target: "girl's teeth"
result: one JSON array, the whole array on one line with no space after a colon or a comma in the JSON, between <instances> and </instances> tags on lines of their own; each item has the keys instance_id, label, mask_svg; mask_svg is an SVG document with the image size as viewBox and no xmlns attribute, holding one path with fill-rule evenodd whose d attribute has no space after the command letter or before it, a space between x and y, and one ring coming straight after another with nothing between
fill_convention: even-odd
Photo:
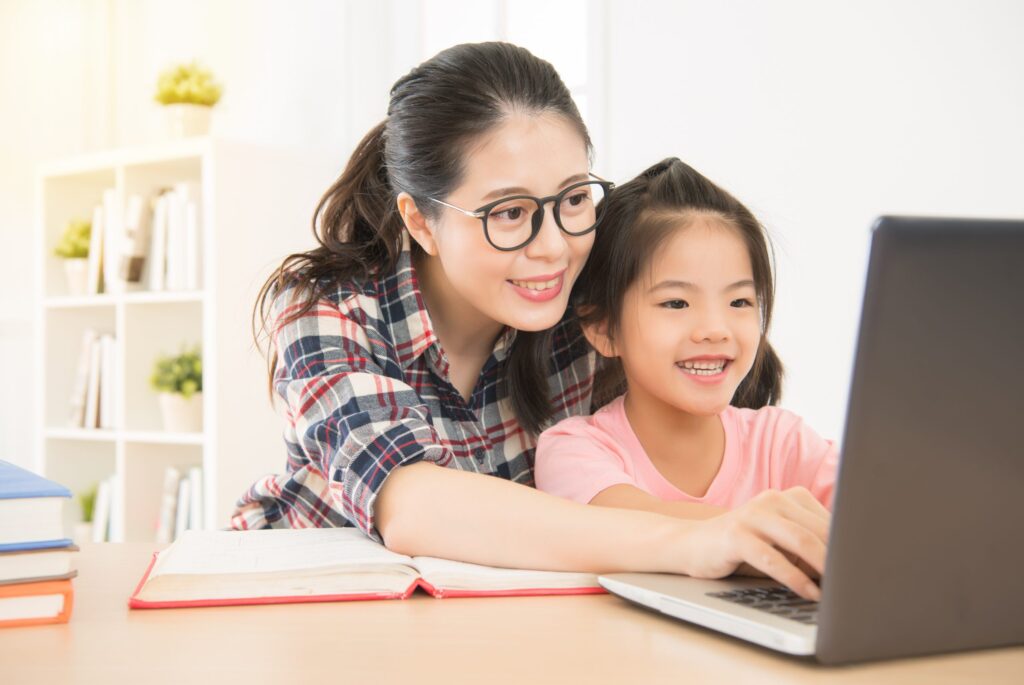
<instances>
[{"instance_id":1,"label":"girl's teeth","mask_svg":"<svg viewBox=\"0 0 1024 685\"><path fill-rule=\"evenodd\" d=\"M716 375L722 372L726 363L724 359L720 361L696 362L684 362L678 365L684 372L694 375L708 376L712 375Z\"/></svg>"},{"instance_id":2,"label":"girl's teeth","mask_svg":"<svg viewBox=\"0 0 1024 685\"><path fill-rule=\"evenodd\" d=\"M554 287L559 283L559 278L555 278L545 282L535 281L520 281L512 280L511 282L515 285L522 288L533 290L546 290Z\"/></svg>"}]
</instances>

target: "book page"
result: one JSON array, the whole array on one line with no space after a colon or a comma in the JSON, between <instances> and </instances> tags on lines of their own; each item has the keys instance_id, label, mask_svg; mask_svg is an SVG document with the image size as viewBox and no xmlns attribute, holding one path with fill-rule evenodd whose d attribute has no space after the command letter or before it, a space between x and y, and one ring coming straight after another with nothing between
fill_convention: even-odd
<instances>
[{"instance_id":1,"label":"book page","mask_svg":"<svg viewBox=\"0 0 1024 685\"><path fill-rule=\"evenodd\" d=\"M266 573L349 566L355 567L396 565L413 566L411 558L392 552L367 537L356 528L311 528L307 529L277 529L246 531L216 531L188 530L170 547L161 554L151 576L170 574L196 575Z\"/></svg>"},{"instance_id":2,"label":"book page","mask_svg":"<svg viewBox=\"0 0 1024 685\"><path fill-rule=\"evenodd\" d=\"M539 588L556 589L598 587L596 574L576 572L545 571L501 568L430 557L415 557L413 561L422 578L437 588L456 590L523 590Z\"/></svg>"}]
</instances>

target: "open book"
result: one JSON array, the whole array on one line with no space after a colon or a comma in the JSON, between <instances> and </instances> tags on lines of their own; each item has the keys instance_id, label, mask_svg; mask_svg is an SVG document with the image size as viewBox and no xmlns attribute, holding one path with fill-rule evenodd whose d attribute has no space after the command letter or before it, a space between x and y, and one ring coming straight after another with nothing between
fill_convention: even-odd
<instances>
[{"instance_id":1,"label":"open book","mask_svg":"<svg viewBox=\"0 0 1024 685\"><path fill-rule=\"evenodd\" d=\"M392 552L353 528L259 530L242 532L188 530L167 549L157 553L128 603L131 608L158 608L380 599L406 599L419 587L435 597L466 597L603 593L594 574L496 568L428 557L409 557Z\"/></svg>"}]
</instances>

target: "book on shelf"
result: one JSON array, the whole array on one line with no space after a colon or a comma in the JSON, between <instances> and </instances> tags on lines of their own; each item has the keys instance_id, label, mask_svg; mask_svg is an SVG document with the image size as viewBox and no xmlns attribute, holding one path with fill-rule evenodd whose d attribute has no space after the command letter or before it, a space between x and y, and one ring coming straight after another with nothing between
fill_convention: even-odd
<instances>
[{"instance_id":1,"label":"book on shelf","mask_svg":"<svg viewBox=\"0 0 1024 685\"><path fill-rule=\"evenodd\" d=\"M149 225L152 211L150 204L140 194L134 193L127 200L124 216L124 232L119 264L118 276L127 289L138 290L144 285L143 274L146 262L149 240Z\"/></svg>"},{"instance_id":2,"label":"book on shelf","mask_svg":"<svg viewBox=\"0 0 1024 685\"><path fill-rule=\"evenodd\" d=\"M199 529L203 527L204 504L202 495L203 489L203 471L201 466L188 467L184 472L173 466L169 466L165 469L159 514L155 527L155 541L160 544L165 544L177 539L185 531L191 529Z\"/></svg>"},{"instance_id":3,"label":"book on shelf","mask_svg":"<svg viewBox=\"0 0 1024 685\"><path fill-rule=\"evenodd\" d=\"M80 549L73 544L66 547L25 550L12 550L0 552L0 586L18 583L24 583L71 579L78 574L73 565L73 555Z\"/></svg>"},{"instance_id":4,"label":"book on shelf","mask_svg":"<svg viewBox=\"0 0 1024 685\"><path fill-rule=\"evenodd\" d=\"M67 547L73 542L65 536L63 520L64 503L72 496L66 487L14 464L0 460L0 552L47 548Z\"/></svg>"},{"instance_id":5,"label":"book on shelf","mask_svg":"<svg viewBox=\"0 0 1024 685\"><path fill-rule=\"evenodd\" d=\"M176 467L168 466L165 470L161 501L157 523L155 541L159 544L166 544L172 541L175 535L177 512L177 499L178 486L181 476L180 472Z\"/></svg>"},{"instance_id":6,"label":"book on shelf","mask_svg":"<svg viewBox=\"0 0 1024 685\"><path fill-rule=\"evenodd\" d=\"M113 429L116 424L116 339L110 335L102 335L99 339L100 349L98 427L105 429Z\"/></svg>"},{"instance_id":7,"label":"book on shelf","mask_svg":"<svg viewBox=\"0 0 1024 685\"><path fill-rule=\"evenodd\" d=\"M70 423L72 427L95 428L114 428L116 424L116 410L117 384L116 380L117 354L116 340L112 335L99 333L92 329L88 329L83 332L82 345L71 398Z\"/></svg>"},{"instance_id":8,"label":"book on shelf","mask_svg":"<svg viewBox=\"0 0 1024 685\"><path fill-rule=\"evenodd\" d=\"M354 528L247 530L243 532L190 529L164 551L157 552L128 602L135 609L409 598L418 587L436 598L581 594L603 593L594 574L498 568L428 557L411 557L392 552Z\"/></svg>"},{"instance_id":9,"label":"book on shelf","mask_svg":"<svg viewBox=\"0 0 1024 685\"><path fill-rule=\"evenodd\" d=\"M85 426L86 406L89 388L90 372L92 361L92 350L98 336L97 332L92 328L84 330L83 334L70 402L71 408L68 422L71 427L80 428Z\"/></svg>"},{"instance_id":10,"label":"book on shelf","mask_svg":"<svg viewBox=\"0 0 1024 685\"><path fill-rule=\"evenodd\" d=\"M104 225L103 236L104 240L103 249L103 284L104 292L111 293L119 293L124 291L124 281L119 277L120 259L122 254L124 238L123 233L123 210L120 194L114 187L104 191L102 195L102 201Z\"/></svg>"},{"instance_id":11,"label":"book on shelf","mask_svg":"<svg viewBox=\"0 0 1024 685\"><path fill-rule=\"evenodd\" d=\"M153 212L151 238L147 273L149 291L161 291L165 289L168 207L168 200L166 192L162 192L156 196L153 205Z\"/></svg>"},{"instance_id":12,"label":"book on shelf","mask_svg":"<svg viewBox=\"0 0 1024 685\"><path fill-rule=\"evenodd\" d=\"M194 290L200 288L200 211L199 184L194 182L179 182L161 196L166 208L166 217L163 228L166 244L164 251L165 271L162 279L163 289L171 291ZM151 275L151 287L154 279Z\"/></svg>"},{"instance_id":13,"label":"book on shelf","mask_svg":"<svg viewBox=\"0 0 1024 685\"><path fill-rule=\"evenodd\" d=\"M186 477L179 478L177 489L177 497L173 539L176 540L188 529L191 506L191 483L190 479Z\"/></svg>"},{"instance_id":14,"label":"book on shelf","mask_svg":"<svg viewBox=\"0 0 1024 685\"><path fill-rule=\"evenodd\" d=\"M93 510L92 542L118 542L123 541L123 493L120 484L120 475L115 473L100 481L97 486L97 492Z\"/></svg>"},{"instance_id":15,"label":"book on shelf","mask_svg":"<svg viewBox=\"0 0 1024 685\"><path fill-rule=\"evenodd\" d=\"M12 627L67 622L70 618L73 602L73 592L71 580L52 580L43 582L0 585L0 627Z\"/></svg>"},{"instance_id":16,"label":"book on shelf","mask_svg":"<svg viewBox=\"0 0 1024 685\"><path fill-rule=\"evenodd\" d=\"M104 236L104 217L102 205L94 208L93 212L89 251L87 261L87 294L97 294L101 292L102 286L102 272Z\"/></svg>"}]
</instances>

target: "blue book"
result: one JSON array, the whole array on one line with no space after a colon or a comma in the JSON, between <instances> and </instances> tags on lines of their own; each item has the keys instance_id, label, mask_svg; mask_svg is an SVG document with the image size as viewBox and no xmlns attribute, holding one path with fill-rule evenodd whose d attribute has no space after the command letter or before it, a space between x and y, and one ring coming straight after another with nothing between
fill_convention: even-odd
<instances>
[{"instance_id":1,"label":"blue book","mask_svg":"<svg viewBox=\"0 0 1024 685\"><path fill-rule=\"evenodd\" d=\"M8 462L0 460L0 552L9 551L67 547L73 542L65 536L63 520L63 507L66 500L71 497L71 492L64 486Z\"/></svg>"}]
</instances>

